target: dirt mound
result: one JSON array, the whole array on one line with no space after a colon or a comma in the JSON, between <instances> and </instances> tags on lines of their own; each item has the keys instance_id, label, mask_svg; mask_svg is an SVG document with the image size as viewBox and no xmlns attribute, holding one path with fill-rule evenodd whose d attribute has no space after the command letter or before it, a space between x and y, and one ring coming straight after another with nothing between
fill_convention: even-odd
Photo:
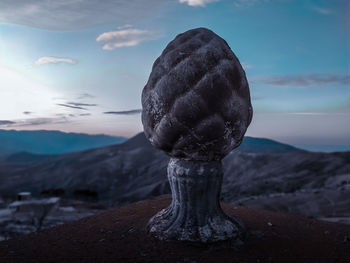
<instances>
[{"instance_id":1,"label":"dirt mound","mask_svg":"<svg viewBox=\"0 0 350 263\"><path fill-rule=\"evenodd\" d=\"M161 242L148 236L145 227L150 217L170 203L170 196L163 196L158 198L136 203L120 208L113 209L81 220L54 228L30 234L16 239L0 242L0 263L15 262L82 262L86 263L93 262L209 262L299 262L350 262L350 227L344 224L324 222L287 214L283 214L224 204L222 205L225 212L230 215L239 217L244 223L248 230L245 240L245 244L235 250L229 242L225 242L209 245L175 242Z\"/></svg>"}]
</instances>

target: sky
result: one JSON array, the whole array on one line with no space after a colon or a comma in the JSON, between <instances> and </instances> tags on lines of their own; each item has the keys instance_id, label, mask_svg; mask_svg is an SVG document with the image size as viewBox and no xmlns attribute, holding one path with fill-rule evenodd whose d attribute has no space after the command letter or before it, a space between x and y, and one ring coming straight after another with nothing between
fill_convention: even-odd
<instances>
[{"instance_id":1,"label":"sky","mask_svg":"<svg viewBox=\"0 0 350 263\"><path fill-rule=\"evenodd\" d=\"M246 135L269 138L298 146L325 148L329 146L350 147L350 1L342 0L186 0L52 0L0 0L0 129L33 130L43 129L96 134L106 134L130 137L143 130L140 115L142 90L148 79L153 63L168 43L178 34L196 27L205 27L212 30L227 41L245 69L250 87L254 116Z\"/></svg>"}]
</instances>

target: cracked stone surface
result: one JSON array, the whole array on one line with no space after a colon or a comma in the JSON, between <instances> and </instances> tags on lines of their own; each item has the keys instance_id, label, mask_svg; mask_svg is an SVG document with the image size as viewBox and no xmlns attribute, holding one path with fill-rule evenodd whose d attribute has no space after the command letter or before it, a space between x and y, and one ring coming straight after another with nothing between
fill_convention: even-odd
<instances>
[{"instance_id":1,"label":"cracked stone surface","mask_svg":"<svg viewBox=\"0 0 350 263\"><path fill-rule=\"evenodd\" d=\"M223 173L221 163L217 161L209 162L194 162L176 158L172 158L169 163L168 168L168 177L173 195L171 205L167 208L162 210L151 219L148 225L150 232L159 239L164 240L173 240L198 241L204 243L208 243L230 239L236 240L235 244L240 246L244 227L240 220L231 218L224 213L221 208L218 197L220 193Z\"/></svg>"},{"instance_id":2,"label":"cracked stone surface","mask_svg":"<svg viewBox=\"0 0 350 263\"><path fill-rule=\"evenodd\" d=\"M164 151L173 157L204 161L220 160L227 154L241 143L246 130L252 119L252 109L248 83L242 66L224 39L207 29L203 28L197 28L178 35L174 40L169 43L159 58L155 61L148 81L142 93L142 120L146 136L154 146Z\"/></svg>"}]
</instances>

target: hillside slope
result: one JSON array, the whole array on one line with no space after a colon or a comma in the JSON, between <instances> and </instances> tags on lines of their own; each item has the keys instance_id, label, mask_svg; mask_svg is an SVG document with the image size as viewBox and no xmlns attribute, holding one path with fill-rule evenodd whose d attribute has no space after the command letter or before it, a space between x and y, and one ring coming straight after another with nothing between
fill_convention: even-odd
<instances>
[{"instance_id":1,"label":"hillside slope","mask_svg":"<svg viewBox=\"0 0 350 263\"><path fill-rule=\"evenodd\" d=\"M65 197L74 198L77 192L93 193L100 203L109 206L117 206L149 198L153 196L170 193L166 172L167 163L169 158L163 153L153 148L142 133L122 144L104 147L81 152L51 157L45 160L40 159L29 163L16 159L6 159L0 163L0 192L4 195L13 195L20 191L29 191L38 196L42 191L59 188L65 190ZM309 216L326 217L350 217L350 152L340 153L315 153L304 151L294 150L283 153L271 153L267 154L235 151L229 154L223 161L225 172L222 191L222 199L228 202L279 211L293 212Z\"/></svg>"}]
</instances>

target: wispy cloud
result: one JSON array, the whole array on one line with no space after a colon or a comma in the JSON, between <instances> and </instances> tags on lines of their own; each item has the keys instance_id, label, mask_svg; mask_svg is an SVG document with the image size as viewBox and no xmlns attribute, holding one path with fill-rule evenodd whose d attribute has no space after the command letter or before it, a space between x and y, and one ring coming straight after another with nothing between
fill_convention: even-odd
<instances>
[{"instance_id":1,"label":"wispy cloud","mask_svg":"<svg viewBox=\"0 0 350 263\"><path fill-rule=\"evenodd\" d=\"M80 94L77 98L78 100L82 99L86 99L95 98L95 96L91 94L87 93L84 93Z\"/></svg>"},{"instance_id":2,"label":"wispy cloud","mask_svg":"<svg viewBox=\"0 0 350 263\"><path fill-rule=\"evenodd\" d=\"M56 104L56 105L69 108L78 109L83 110L87 110L87 108L79 107L81 106L75 106L67 104L65 104L59 103L61 104Z\"/></svg>"},{"instance_id":3,"label":"wispy cloud","mask_svg":"<svg viewBox=\"0 0 350 263\"><path fill-rule=\"evenodd\" d=\"M67 104L75 106L83 106L90 107L97 106L97 104L80 103L78 102L67 102Z\"/></svg>"},{"instance_id":4,"label":"wispy cloud","mask_svg":"<svg viewBox=\"0 0 350 263\"><path fill-rule=\"evenodd\" d=\"M15 124L15 122L7 120L0 120L0 126L9 125Z\"/></svg>"},{"instance_id":5,"label":"wispy cloud","mask_svg":"<svg viewBox=\"0 0 350 263\"><path fill-rule=\"evenodd\" d=\"M245 62L243 62L241 63L243 68L246 70L253 68L254 67L250 64Z\"/></svg>"},{"instance_id":6,"label":"wispy cloud","mask_svg":"<svg viewBox=\"0 0 350 263\"><path fill-rule=\"evenodd\" d=\"M112 111L104 112L104 114L108 114L123 115L132 115L141 113L143 111L140 109L133 109L135 110L121 111Z\"/></svg>"},{"instance_id":7,"label":"wispy cloud","mask_svg":"<svg viewBox=\"0 0 350 263\"><path fill-rule=\"evenodd\" d=\"M96 41L103 43L102 49L107 50L113 50L117 48L135 46L145 41L154 40L160 37L160 35L154 31L137 29L131 28L124 29L115 31L106 32L102 34L97 37Z\"/></svg>"},{"instance_id":8,"label":"wispy cloud","mask_svg":"<svg viewBox=\"0 0 350 263\"><path fill-rule=\"evenodd\" d=\"M63 117L47 118L32 118L28 119L10 120L12 121L6 120L0 120L0 126L5 127L16 127L31 126L35 126L47 124L51 124L64 123L69 122L69 119L64 116Z\"/></svg>"},{"instance_id":9,"label":"wispy cloud","mask_svg":"<svg viewBox=\"0 0 350 263\"><path fill-rule=\"evenodd\" d=\"M60 57L48 56L44 56L39 58L34 62L34 65L39 66L47 64L67 64L74 65L78 63L78 61L70 58Z\"/></svg>"},{"instance_id":10,"label":"wispy cloud","mask_svg":"<svg viewBox=\"0 0 350 263\"><path fill-rule=\"evenodd\" d=\"M255 84L261 84L273 86L278 86L299 87L308 87L312 86L317 87L330 84L339 86L343 86L350 85L350 75L323 74L303 74L299 75L286 75L272 76L258 77L250 81Z\"/></svg>"},{"instance_id":11,"label":"wispy cloud","mask_svg":"<svg viewBox=\"0 0 350 263\"><path fill-rule=\"evenodd\" d=\"M190 6L196 6L205 7L207 4L220 1L221 0L179 0L180 3L185 3Z\"/></svg>"},{"instance_id":12,"label":"wispy cloud","mask_svg":"<svg viewBox=\"0 0 350 263\"><path fill-rule=\"evenodd\" d=\"M122 0L106 0L102 1L98 0L43 0L39 1L35 0L0 0L0 22L20 24L53 30L72 30L104 24L126 24L134 23L145 17L150 17L154 15L160 6L169 1L165 0L134 0L130 1ZM146 7L144 2L147 2Z\"/></svg>"},{"instance_id":13,"label":"wispy cloud","mask_svg":"<svg viewBox=\"0 0 350 263\"><path fill-rule=\"evenodd\" d=\"M324 15L328 15L333 14L334 11L331 9L327 8L323 8L314 6L313 8L312 6L312 10L313 10L320 14Z\"/></svg>"},{"instance_id":14,"label":"wispy cloud","mask_svg":"<svg viewBox=\"0 0 350 263\"><path fill-rule=\"evenodd\" d=\"M97 106L97 104L93 104L77 102L67 102L65 103L60 103L56 104L56 105L64 107L76 109L83 110L88 110L88 109L84 107L93 107Z\"/></svg>"},{"instance_id":15,"label":"wispy cloud","mask_svg":"<svg viewBox=\"0 0 350 263\"><path fill-rule=\"evenodd\" d=\"M38 125L48 124L57 123L64 123L69 121L67 119L63 117L64 118L35 118L21 121L17 122L17 125L20 126L26 126L31 125L29 126Z\"/></svg>"}]
</instances>

